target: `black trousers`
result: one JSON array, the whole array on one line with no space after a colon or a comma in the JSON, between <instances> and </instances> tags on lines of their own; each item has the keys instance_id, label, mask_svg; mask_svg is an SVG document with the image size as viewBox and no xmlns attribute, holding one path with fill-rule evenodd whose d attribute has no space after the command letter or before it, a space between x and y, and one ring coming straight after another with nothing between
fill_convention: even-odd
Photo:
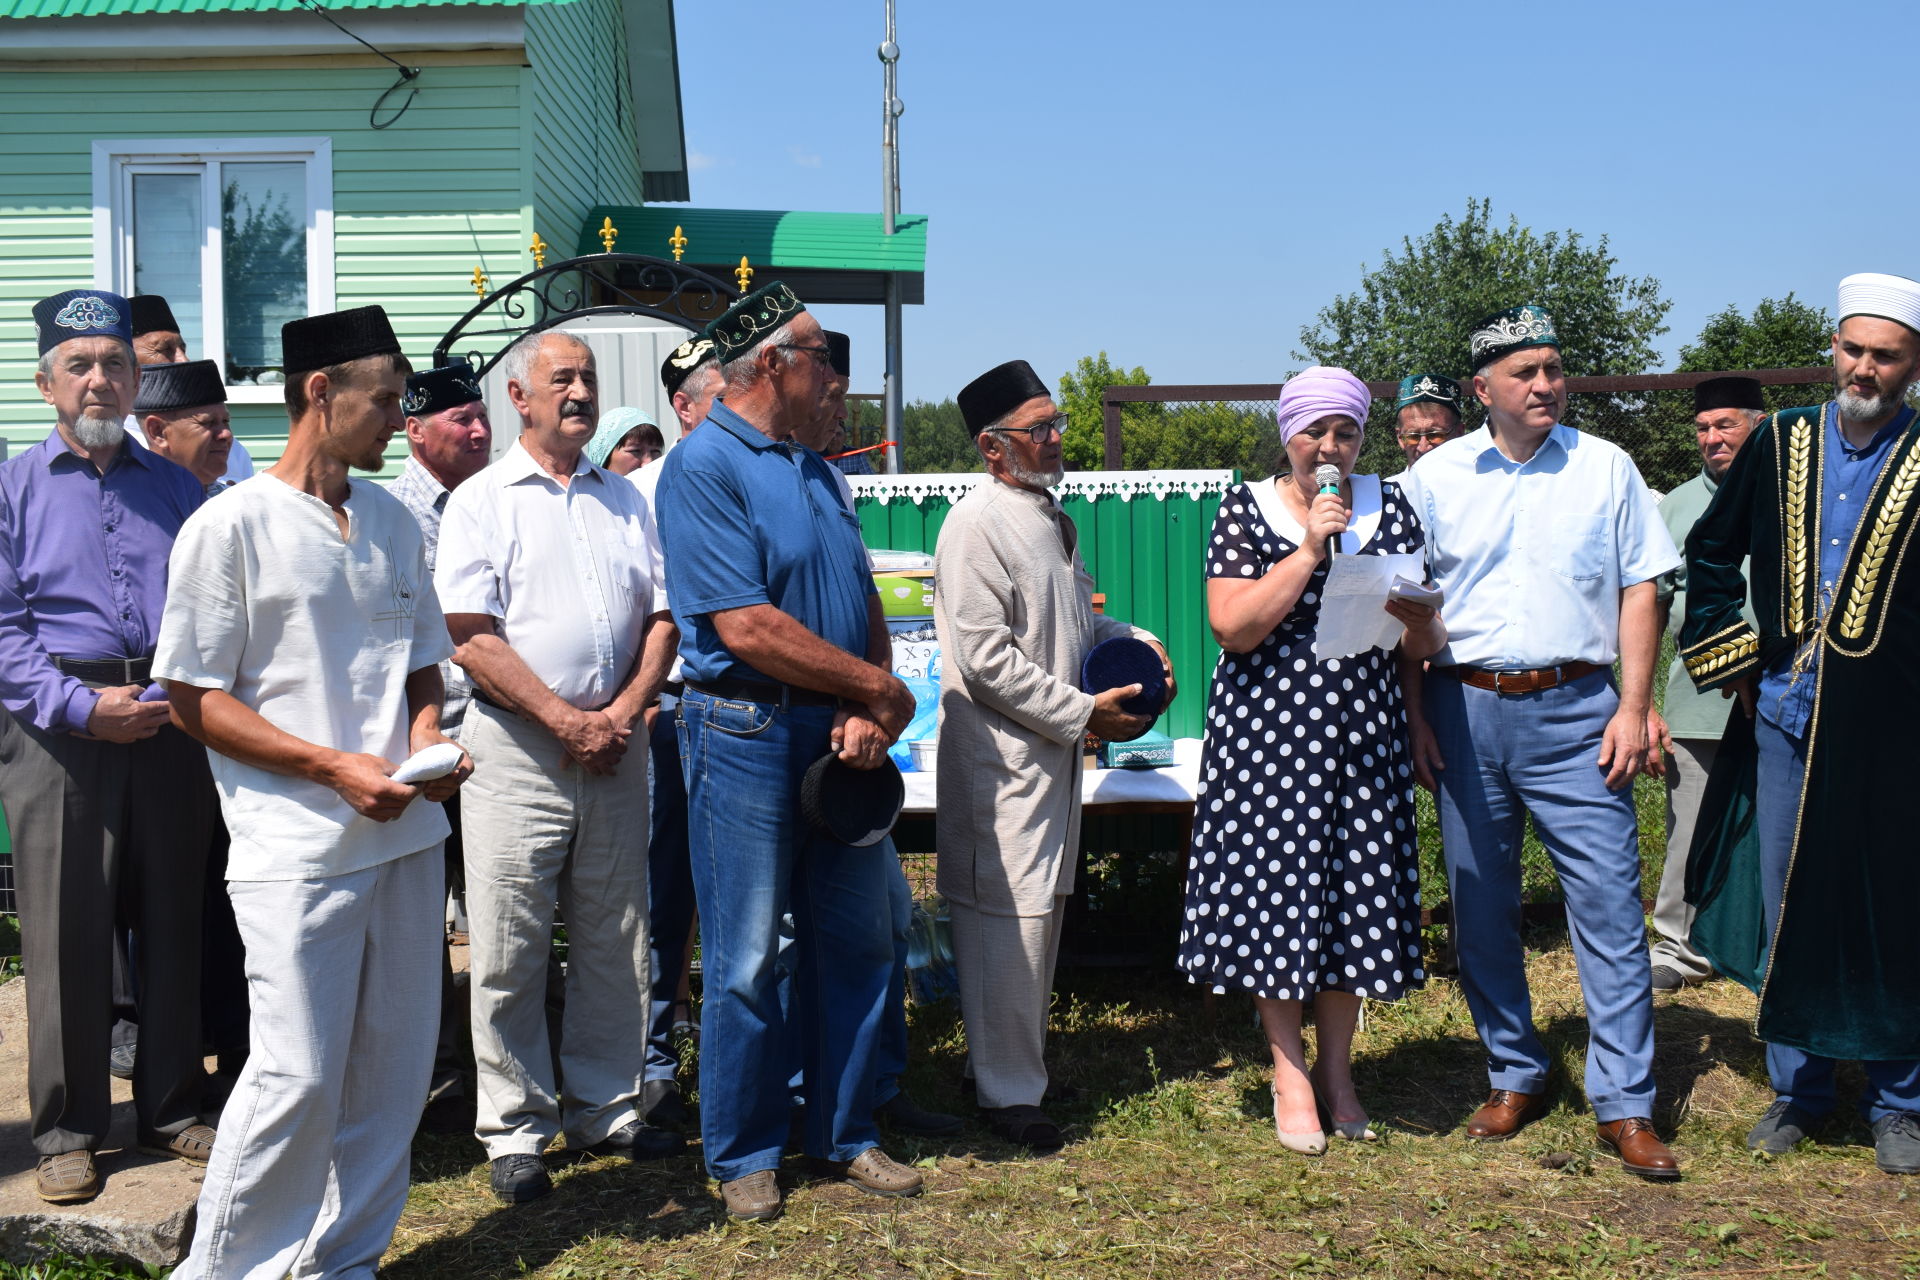
<instances>
[{"instance_id":1,"label":"black trousers","mask_svg":"<svg viewBox=\"0 0 1920 1280\"><path fill-rule=\"evenodd\" d=\"M200 1016L201 928L206 858L218 823L218 803L204 747L170 725L140 743L115 744L42 731L0 710L0 800L11 828L29 1020L29 1086L33 1145L41 1155L102 1146L110 1123L108 1059L113 1013L113 956L116 910L139 939L132 958L143 1020L133 1087L140 1130L169 1136L196 1122L203 1075Z\"/></svg>"}]
</instances>

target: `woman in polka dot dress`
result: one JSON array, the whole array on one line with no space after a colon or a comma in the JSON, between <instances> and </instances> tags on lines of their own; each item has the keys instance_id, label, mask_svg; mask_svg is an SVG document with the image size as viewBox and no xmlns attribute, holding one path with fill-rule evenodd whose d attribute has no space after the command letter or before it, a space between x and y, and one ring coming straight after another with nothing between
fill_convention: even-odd
<instances>
[{"instance_id":1,"label":"woman in polka dot dress","mask_svg":"<svg viewBox=\"0 0 1920 1280\"><path fill-rule=\"evenodd\" d=\"M1209 624L1223 647L1209 701L1179 963L1194 982L1255 997L1274 1063L1274 1121L1282 1145L1307 1154L1323 1153L1322 1108L1343 1138L1373 1138L1352 1081L1349 1057L1361 996L1392 1000L1422 983L1414 809L1405 713L1394 653L1378 649L1351 658L1317 660L1312 642L1332 538L1343 555L1420 551L1423 532L1397 485L1352 474L1370 399L1363 383L1344 370L1315 367L1289 381L1280 398L1279 423L1292 473L1229 490L1213 526L1207 569ZM1387 608L1404 626L1399 651L1420 660L1444 646L1444 626L1432 609L1395 601ZM1306 1003L1312 1002L1318 1050L1313 1070L1306 1069L1301 1027ZM1342 476L1340 494L1316 493L1315 470L1330 463Z\"/></svg>"}]
</instances>

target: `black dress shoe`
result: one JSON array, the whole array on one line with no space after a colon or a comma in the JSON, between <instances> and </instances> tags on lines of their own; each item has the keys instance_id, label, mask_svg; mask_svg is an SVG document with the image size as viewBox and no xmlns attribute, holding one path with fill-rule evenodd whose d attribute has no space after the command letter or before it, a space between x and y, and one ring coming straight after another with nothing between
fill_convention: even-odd
<instances>
[{"instance_id":1,"label":"black dress shoe","mask_svg":"<svg viewBox=\"0 0 1920 1280\"><path fill-rule=\"evenodd\" d=\"M695 1117L691 1109L685 1104L676 1081L669 1079L648 1080L642 1085L636 1108L644 1122L653 1126L672 1129L683 1129L693 1125Z\"/></svg>"},{"instance_id":2,"label":"black dress shoe","mask_svg":"<svg viewBox=\"0 0 1920 1280\"><path fill-rule=\"evenodd\" d=\"M945 1137L957 1135L965 1125L962 1117L930 1110L919 1105L902 1090L875 1109L875 1118L896 1132L911 1135L931 1137Z\"/></svg>"},{"instance_id":3,"label":"black dress shoe","mask_svg":"<svg viewBox=\"0 0 1920 1280\"><path fill-rule=\"evenodd\" d=\"M687 1143L681 1134L648 1125L639 1120L632 1120L616 1129L600 1142L586 1149L593 1155L624 1155L637 1161L661 1159L680 1153Z\"/></svg>"},{"instance_id":4,"label":"black dress shoe","mask_svg":"<svg viewBox=\"0 0 1920 1280\"><path fill-rule=\"evenodd\" d=\"M509 1205L529 1202L548 1194L554 1187L541 1157L532 1154L518 1153L494 1158L490 1163L490 1183L492 1194Z\"/></svg>"}]
</instances>

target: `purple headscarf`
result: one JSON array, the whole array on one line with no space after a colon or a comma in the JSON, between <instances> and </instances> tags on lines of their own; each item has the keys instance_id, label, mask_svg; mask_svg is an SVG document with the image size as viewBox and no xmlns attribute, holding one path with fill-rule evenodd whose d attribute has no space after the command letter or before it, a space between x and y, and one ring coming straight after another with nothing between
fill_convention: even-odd
<instances>
[{"instance_id":1,"label":"purple headscarf","mask_svg":"<svg viewBox=\"0 0 1920 1280\"><path fill-rule=\"evenodd\" d=\"M1283 445L1301 430L1322 418L1333 414L1346 415L1364 429L1371 405L1371 395L1366 385L1351 372L1332 366L1313 366L1300 372L1285 384L1278 399L1277 418Z\"/></svg>"}]
</instances>

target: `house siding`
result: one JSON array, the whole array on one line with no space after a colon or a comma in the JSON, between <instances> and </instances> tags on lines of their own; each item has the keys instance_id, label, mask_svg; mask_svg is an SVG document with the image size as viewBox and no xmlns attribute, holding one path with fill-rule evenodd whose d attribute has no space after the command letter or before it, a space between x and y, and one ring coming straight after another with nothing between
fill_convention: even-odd
<instances>
[{"instance_id":1,"label":"house siding","mask_svg":"<svg viewBox=\"0 0 1920 1280\"><path fill-rule=\"evenodd\" d=\"M70 93L70 76L10 68L0 79L0 115L10 126L0 138L0 429L13 453L44 436L52 422L33 384L35 346L30 310L33 301L57 290L93 280L91 142L100 138L332 137L336 306L344 308L378 302L387 308L409 358L423 367L437 338L474 303L471 270L481 264L499 284L531 267L526 248L529 214L524 158L526 67L504 66L428 67L412 104L391 128L369 129L368 111L393 80L390 70L315 67L149 72L136 77L93 76L82 100ZM285 415L275 404L233 405L234 427L260 464L277 458L284 444ZM396 438L392 458L404 457L405 438Z\"/></svg>"},{"instance_id":2,"label":"house siding","mask_svg":"<svg viewBox=\"0 0 1920 1280\"><path fill-rule=\"evenodd\" d=\"M526 13L527 46L526 95L531 108L530 167L534 231L558 247L553 257L565 256L575 243L587 214L596 204L641 204L642 182L620 0L577 0L570 4L533 6ZM663 254L666 247L620 244L616 251Z\"/></svg>"}]
</instances>

